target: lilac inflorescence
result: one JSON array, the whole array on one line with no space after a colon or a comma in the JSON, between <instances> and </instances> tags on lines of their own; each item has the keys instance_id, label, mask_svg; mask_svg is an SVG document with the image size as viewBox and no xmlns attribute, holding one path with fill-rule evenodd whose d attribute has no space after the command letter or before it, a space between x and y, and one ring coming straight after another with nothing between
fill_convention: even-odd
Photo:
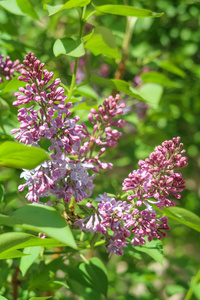
<instances>
[{"instance_id":1,"label":"lilac inflorescence","mask_svg":"<svg viewBox=\"0 0 200 300\"><path fill-rule=\"evenodd\" d=\"M93 131L91 136L89 140L88 147L86 147L86 151L88 151L89 147L92 149L96 146L100 146L100 150L98 154L90 161L95 164L101 169L111 169L113 164L109 163L102 163L98 158L105 152L107 148L112 148L117 145L117 141L122 134L113 126L119 128L124 127L125 121L121 119L116 119L117 115L118 116L124 113L122 108L126 105L124 103L118 104L120 99L118 94L116 97L110 96L106 98L102 105L99 105L98 110L92 109L88 116L89 121L93 124Z\"/></svg>"},{"instance_id":2,"label":"lilac inflorescence","mask_svg":"<svg viewBox=\"0 0 200 300\"><path fill-rule=\"evenodd\" d=\"M29 192L26 196L29 202L38 202L40 197L45 197L55 195L57 199L63 198L66 202L70 202L72 195L77 202L86 197L90 196L94 187L93 180L95 175L89 176L87 170L82 162L69 159L68 155L77 155L81 144L81 140L86 138L87 134L83 130L83 126L77 124L79 117L69 118L71 114L69 110L72 106L71 102L66 103L67 96L64 95L64 89L59 87L60 79L56 79L51 83L53 77L53 73L44 68L45 64L40 62L31 52L25 57L24 64L24 69L18 79L27 83L25 88L19 88L19 92L15 93L17 99L12 105L17 106L33 103L29 108L20 108L18 112L18 120L21 124L19 129L14 129L10 132L16 134L14 138L27 145L39 146L40 139L46 139L50 140L51 144L49 148L51 161L45 162L33 170L29 171L25 171L20 175L26 179L26 183L18 188L22 190L28 185ZM34 109L35 104L40 108Z\"/></svg>"},{"instance_id":3,"label":"lilac inflorescence","mask_svg":"<svg viewBox=\"0 0 200 300\"><path fill-rule=\"evenodd\" d=\"M125 122L117 117L123 114L124 103L119 103L119 95L109 96L96 111L93 107L88 117L93 126L91 134L85 124L78 124L80 118L76 116L72 118L70 110L72 103L68 102L63 88L59 86L61 82L60 79L53 79L54 74L45 69L45 64L40 62L31 52L25 58L22 73L18 80L26 82L26 86L19 88L19 92L15 93L17 100L12 104L17 107L23 105L27 106L19 109L18 114L19 128L11 131L19 142L31 146L40 147L41 140L48 140L50 144L49 148L51 160L44 162L32 170L24 170L20 176L27 181L18 187L21 192L28 186L27 201L40 203L40 198L53 196L58 200L62 199L68 204L73 198L76 203L91 196L93 192L95 174L89 174L93 172L98 173L100 169L112 169L112 164L99 161L100 156L104 154L108 148L115 147L121 134L116 128L121 128ZM163 142L161 146L156 147L147 159L139 161L139 169L135 170L124 180L122 190L127 192L127 201L118 200L110 197L105 193L94 200L98 201L97 208L88 201L87 206L91 211L90 215L83 219L72 220L72 224L81 230L93 233L100 233L106 242L107 250L110 254L122 255L125 247L130 243L134 246L146 244L147 239L150 243L153 238L161 239L169 229L167 217L158 217L152 205L153 204L159 208L175 206L175 202L170 197L181 199L180 193L186 188L181 173L176 172L176 170L187 166L187 157L183 156L186 150L182 150L183 145L180 141L180 136L171 140ZM48 199L49 204L53 199Z\"/></svg>"},{"instance_id":4,"label":"lilac inflorescence","mask_svg":"<svg viewBox=\"0 0 200 300\"><path fill-rule=\"evenodd\" d=\"M119 97L114 98L110 97L104 101L105 112L103 112L101 107L99 108L102 115L101 122L95 122L92 135L90 134L85 124L78 125L79 116L71 117L70 109L73 103L67 101L67 97L64 93L64 89L60 87L61 79L53 79L54 74L45 69L45 64L40 62L32 53L28 53L25 57L22 73L17 79L26 82L26 87L19 87L19 92L15 93L17 100L13 102L14 106L28 105L28 107L23 107L18 110L18 120L20 123L20 127L11 131L15 135L15 139L24 144L39 147L41 139L45 140L49 140L51 144L48 149L50 152L51 161L45 162L33 170L25 170L20 176L26 179L26 183L19 186L20 192L27 186L29 191L26 197L30 202L38 202L40 198L54 195L57 200L64 199L65 202L70 202L73 196L76 203L85 198L89 197L92 193L94 186L93 181L96 174L90 175L88 170L98 173L100 168L104 169L113 167L111 163L102 163L99 158L106 150L105 146L110 147L114 147L118 138L122 134L115 130L111 131L110 125L121 127L123 123L122 119L118 121L112 119L121 113L120 108L117 104ZM98 154L92 155L95 146L99 144L103 145ZM100 115L96 112L96 118L100 120ZM103 133L105 137L102 142ZM94 142L93 146L90 145Z\"/></svg>"},{"instance_id":5,"label":"lilac inflorescence","mask_svg":"<svg viewBox=\"0 0 200 300\"><path fill-rule=\"evenodd\" d=\"M187 166L187 157L181 155L186 151L180 149L184 146L180 141L180 136L171 140L163 142L162 145L155 148L155 151L150 154L149 158L145 159L145 161L140 160L138 164L140 167L140 169L136 170L129 174L129 177L124 180L122 191L131 191L129 196L126 199L130 201L134 199L137 206L141 206L143 204L144 200L151 204L157 205L157 207L162 209L164 207L175 206L174 202L167 198L171 195L178 199L182 198L180 192L182 192L186 187L181 173L176 172L176 170Z\"/></svg>"},{"instance_id":6,"label":"lilac inflorescence","mask_svg":"<svg viewBox=\"0 0 200 300\"><path fill-rule=\"evenodd\" d=\"M89 205L93 212L90 217L80 220L76 220L75 224L82 230L99 233L103 235L106 241L107 249L110 254L114 253L118 255L123 255L123 249L129 243L135 246L140 245L144 245L146 242L145 236L150 243L154 238L161 239L166 236L166 231L170 230L167 222L168 220L166 216L157 217L155 209L151 206L154 204L159 208L175 206L175 202L165 197L173 196L180 200L180 192L186 188L181 173L175 173L175 170L187 166L187 157L181 156L186 150L181 150L183 145L180 141L180 136L171 140L163 142L161 146L156 147L154 152L144 161L140 160L139 163L140 169L133 171L124 181L122 190L130 193L126 199L130 202L112 199L105 193L97 198L99 208Z\"/></svg>"},{"instance_id":7,"label":"lilac inflorescence","mask_svg":"<svg viewBox=\"0 0 200 300\"><path fill-rule=\"evenodd\" d=\"M131 204L129 204L125 201L117 201L113 198L109 198L105 192L101 197L97 199L99 201L97 210L93 207L94 212L91 216L81 220L77 220L74 224L82 230L99 233L105 237L107 248L107 252L119 255L123 255L123 248L128 246L126 245L130 243L134 246L139 245L144 245L146 242L145 237L147 237L149 242L154 238L160 239L166 235L166 230L169 230L166 217L157 218L154 210L149 205L141 212Z\"/></svg>"},{"instance_id":8,"label":"lilac inflorescence","mask_svg":"<svg viewBox=\"0 0 200 300\"><path fill-rule=\"evenodd\" d=\"M15 72L19 73L21 71L22 67L19 60L12 61L8 55L4 61L4 56L2 55L0 55L0 83L4 82L4 79L8 81L12 79L14 75Z\"/></svg>"}]
</instances>

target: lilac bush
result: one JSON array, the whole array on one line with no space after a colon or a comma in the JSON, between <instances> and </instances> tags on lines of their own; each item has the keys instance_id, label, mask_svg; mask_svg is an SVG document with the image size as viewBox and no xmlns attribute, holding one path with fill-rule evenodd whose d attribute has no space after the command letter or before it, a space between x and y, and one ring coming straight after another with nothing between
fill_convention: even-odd
<instances>
[{"instance_id":1,"label":"lilac bush","mask_svg":"<svg viewBox=\"0 0 200 300\"><path fill-rule=\"evenodd\" d=\"M109 148L115 147L121 134L116 128L122 128L126 122L116 117L123 114L126 102L120 102L120 96L109 96L97 110L93 108L87 117L93 128L91 132L85 123L80 123L79 116L71 117L70 109L72 104L64 93L64 89L60 87L61 79L53 79L53 73L44 68L45 64L40 62L32 53L28 53L25 58L22 72L18 79L27 83L25 88L21 87L15 95L17 100L13 102L13 106L29 105L29 107L23 107L19 109L18 114L19 128L12 130L16 140L27 145L40 147L40 140L51 140L49 148L51 160L45 162L32 170L24 170L20 176L27 181L19 186L19 191L23 191L28 186L27 200L31 202L39 202L40 198L47 197L51 200L49 203L64 201L69 220L70 212L66 204L72 202L79 202L84 199L88 199L86 205L91 213L87 216L80 215L77 219L71 218L72 224L84 232L99 233L105 241L107 248L107 252L122 255L124 249L130 242L133 246L144 245L146 241L145 236L150 243L154 238L161 239L169 229L167 216L158 216L154 206L161 209L176 205L172 198L180 199L182 191L186 188L182 175L176 170L187 166L187 157L183 155L185 151L179 137L163 142L161 146L157 146L147 159L138 163L140 169L135 170L124 180L122 190L127 192L119 198L109 197L106 192L95 199L97 205L87 198L92 196L95 185L94 180L96 174L102 169L111 169L113 164L100 161L100 157ZM126 197L126 202L122 199Z\"/></svg>"}]
</instances>

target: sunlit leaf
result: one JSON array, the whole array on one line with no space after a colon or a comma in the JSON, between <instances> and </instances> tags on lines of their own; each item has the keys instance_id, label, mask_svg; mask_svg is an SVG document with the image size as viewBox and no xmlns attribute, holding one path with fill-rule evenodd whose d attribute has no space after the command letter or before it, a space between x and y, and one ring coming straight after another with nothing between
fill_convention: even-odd
<instances>
[{"instance_id":1,"label":"sunlit leaf","mask_svg":"<svg viewBox=\"0 0 200 300\"><path fill-rule=\"evenodd\" d=\"M30 170L34 168L46 160L49 160L50 158L46 151L40 148L34 147L29 147L22 144L17 143L9 141L4 142L0 143L0 165L8 167L17 168L21 169L21 168Z\"/></svg>"},{"instance_id":2,"label":"sunlit leaf","mask_svg":"<svg viewBox=\"0 0 200 300\"><path fill-rule=\"evenodd\" d=\"M8 299L0 295L0 300L8 300Z\"/></svg>"},{"instance_id":3,"label":"sunlit leaf","mask_svg":"<svg viewBox=\"0 0 200 300\"><path fill-rule=\"evenodd\" d=\"M134 249L140 252L143 252L147 254L153 258L154 260L158 262L162 265L163 263L163 253L162 242L159 240L154 240L150 242L146 239L146 244L141 246L138 246L134 247Z\"/></svg>"},{"instance_id":4,"label":"sunlit leaf","mask_svg":"<svg viewBox=\"0 0 200 300\"><path fill-rule=\"evenodd\" d=\"M105 27L96 27L93 32L90 36L85 45L85 48L90 50L94 55L98 55L102 54L107 55L114 58L119 58L119 55L117 46L115 40L115 38L111 30Z\"/></svg>"},{"instance_id":5,"label":"sunlit leaf","mask_svg":"<svg viewBox=\"0 0 200 300\"><path fill-rule=\"evenodd\" d=\"M34 19L39 20L39 18L31 3L32 2L30 2L27 0L16 0L17 2L17 4L21 10L24 14L29 16L33 18Z\"/></svg>"},{"instance_id":6,"label":"sunlit leaf","mask_svg":"<svg viewBox=\"0 0 200 300\"><path fill-rule=\"evenodd\" d=\"M0 223L7 226L15 226L34 231L45 233L46 235L56 239L56 240L69 246L76 249L77 247L70 229L67 225L64 219L54 208L43 205L37 204L29 204L17 210L10 216L0 215Z\"/></svg>"},{"instance_id":7,"label":"sunlit leaf","mask_svg":"<svg viewBox=\"0 0 200 300\"><path fill-rule=\"evenodd\" d=\"M23 253L23 252L16 250L12 250L10 251L6 251L2 253L0 253L0 260L4 259L19 258L20 258L28 255Z\"/></svg>"},{"instance_id":8,"label":"sunlit leaf","mask_svg":"<svg viewBox=\"0 0 200 300\"><path fill-rule=\"evenodd\" d=\"M26 233L18 232L6 232L8 233L1 234L0 237L0 257L1 259L8 258L20 257L24 255L26 255L21 252L14 251L17 249L29 248L32 247L37 248L41 248L42 246L47 248L56 247L66 246L66 245L54 239L48 238L42 239L39 237L34 236Z\"/></svg>"},{"instance_id":9,"label":"sunlit leaf","mask_svg":"<svg viewBox=\"0 0 200 300\"><path fill-rule=\"evenodd\" d=\"M23 276L24 276L29 268L33 263L39 255L41 251L42 248L40 247L27 247L29 248L25 248L23 252L25 254L29 254L25 256L24 256L20 259L19 268Z\"/></svg>"},{"instance_id":10,"label":"sunlit leaf","mask_svg":"<svg viewBox=\"0 0 200 300\"><path fill-rule=\"evenodd\" d=\"M48 11L49 12L49 16L53 15L54 14L63 10L72 8L81 7L85 6L91 2L91 0L71 0L67 1L64 5L58 5L54 6L48 5L46 3L45 7Z\"/></svg>"},{"instance_id":11,"label":"sunlit leaf","mask_svg":"<svg viewBox=\"0 0 200 300\"><path fill-rule=\"evenodd\" d=\"M146 72L148 73L143 73L140 75L142 79L143 82L146 83L150 82L152 83L156 83L164 86L175 87L177 88L181 86L177 83L171 80L165 75L161 73L157 72Z\"/></svg>"},{"instance_id":12,"label":"sunlit leaf","mask_svg":"<svg viewBox=\"0 0 200 300\"><path fill-rule=\"evenodd\" d=\"M19 81L17 77L14 77L12 80L8 81L8 82L5 86L3 90L3 93L7 93L11 91L15 91L20 87L24 87L26 83L21 81Z\"/></svg>"},{"instance_id":13,"label":"sunlit leaf","mask_svg":"<svg viewBox=\"0 0 200 300\"><path fill-rule=\"evenodd\" d=\"M164 214L168 217L169 217L187 226L192 228L197 231L200 232L200 217L195 214L192 212L180 207L170 207L164 209ZM163 210L161 211L162 213L163 211Z\"/></svg>"},{"instance_id":14,"label":"sunlit leaf","mask_svg":"<svg viewBox=\"0 0 200 300\"><path fill-rule=\"evenodd\" d=\"M0 253L2 253L8 250L12 250L17 249L18 245L23 243L29 240L32 236L32 235L26 233L14 232L8 232L10 233L5 233L0 235ZM19 246L18 250L20 248Z\"/></svg>"},{"instance_id":15,"label":"sunlit leaf","mask_svg":"<svg viewBox=\"0 0 200 300\"><path fill-rule=\"evenodd\" d=\"M160 67L166 70L179 76L184 78L186 76L185 72L173 64L172 62L168 61L163 61L160 63Z\"/></svg>"},{"instance_id":16,"label":"sunlit leaf","mask_svg":"<svg viewBox=\"0 0 200 300\"><path fill-rule=\"evenodd\" d=\"M8 0L10 1L4 0L6 1L0 1L0 7L1 7L10 12L16 15L24 16L25 15L21 10L18 5L16 0Z\"/></svg>"},{"instance_id":17,"label":"sunlit leaf","mask_svg":"<svg viewBox=\"0 0 200 300\"><path fill-rule=\"evenodd\" d=\"M85 97L90 98L98 99L99 96L98 95L94 89L89 85L83 85L79 87L75 90L74 95L79 94L77 95L81 95ZM70 100L71 102L71 99Z\"/></svg>"},{"instance_id":18,"label":"sunlit leaf","mask_svg":"<svg viewBox=\"0 0 200 300\"><path fill-rule=\"evenodd\" d=\"M97 75L93 75L90 77L90 81L97 84L106 86L119 92L122 92L135 98L144 101L148 101L148 99L145 99L145 98L139 91L135 89L125 81L121 80L111 79L104 78Z\"/></svg>"},{"instance_id":19,"label":"sunlit leaf","mask_svg":"<svg viewBox=\"0 0 200 300\"><path fill-rule=\"evenodd\" d=\"M145 83L147 84L143 84L139 90L144 97L149 100L149 105L155 108L157 107L161 99L163 92L164 89L163 88L161 85L153 83Z\"/></svg>"},{"instance_id":20,"label":"sunlit leaf","mask_svg":"<svg viewBox=\"0 0 200 300\"><path fill-rule=\"evenodd\" d=\"M84 55L85 53L84 46L80 39L74 40L71 38L64 38L62 39L57 39L54 44L53 49L54 54L56 57L62 54L63 54L74 57L80 57Z\"/></svg>"},{"instance_id":21,"label":"sunlit leaf","mask_svg":"<svg viewBox=\"0 0 200 300\"><path fill-rule=\"evenodd\" d=\"M160 17L164 14L162 13L156 13L149 10L137 8L131 6L123 5L104 5L100 6L95 6L95 9L100 12L103 13L118 15L123 16L131 16L140 18L151 17Z\"/></svg>"},{"instance_id":22,"label":"sunlit leaf","mask_svg":"<svg viewBox=\"0 0 200 300\"><path fill-rule=\"evenodd\" d=\"M180 285L176 284L168 284L166 287L166 292L168 296L170 296L180 293L184 293L186 292L186 288Z\"/></svg>"},{"instance_id":23,"label":"sunlit leaf","mask_svg":"<svg viewBox=\"0 0 200 300\"><path fill-rule=\"evenodd\" d=\"M0 7L1 7L12 13L16 15L22 16L26 16L26 15L38 20L38 18L37 14L32 5L28 0L11 0L7 1L0 1Z\"/></svg>"},{"instance_id":24,"label":"sunlit leaf","mask_svg":"<svg viewBox=\"0 0 200 300\"><path fill-rule=\"evenodd\" d=\"M3 184L0 184L0 203L4 201L4 195L5 189Z\"/></svg>"}]
</instances>

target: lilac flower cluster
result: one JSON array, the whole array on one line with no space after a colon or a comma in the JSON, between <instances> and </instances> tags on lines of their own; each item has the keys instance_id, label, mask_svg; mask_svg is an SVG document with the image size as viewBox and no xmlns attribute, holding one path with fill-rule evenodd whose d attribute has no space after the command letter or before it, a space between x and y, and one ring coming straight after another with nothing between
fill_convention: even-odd
<instances>
[{"instance_id":1,"label":"lilac flower cluster","mask_svg":"<svg viewBox=\"0 0 200 300\"><path fill-rule=\"evenodd\" d=\"M97 208L88 203L88 207L92 208L92 215L82 220L76 220L75 224L82 230L99 233L106 239L107 250L110 254L114 253L118 255L123 255L123 249L129 242L134 246L146 244L145 236L150 243L153 238L161 239L166 236L166 231L170 229L167 223L168 219L164 216L160 217L156 217L156 211L152 208L151 204L155 204L160 208L174 206L174 202L167 198L170 194L180 199L180 192L186 188L185 183L180 173L175 173L175 170L187 166L187 158L181 155L186 151L181 149L183 145L178 137L171 140L163 142L161 146L156 147L155 149L145 161L139 160L140 169L133 171L124 181L122 191L131 191L127 198L129 204L125 201L117 201L113 198L108 197L106 193L95 200L99 202Z\"/></svg>"},{"instance_id":2,"label":"lilac flower cluster","mask_svg":"<svg viewBox=\"0 0 200 300\"><path fill-rule=\"evenodd\" d=\"M4 82L3 78L4 79L7 80L11 80L13 76L14 72L20 72L22 67L19 60L11 61L9 56L6 57L5 61L3 61L4 57L3 55L0 55L0 83Z\"/></svg>"},{"instance_id":3,"label":"lilac flower cluster","mask_svg":"<svg viewBox=\"0 0 200 300\"><path fill-rule=\"evenodd\" d=\"M31 146L40 147L42 140L50 140L49 148L51 160L44 162L32 170L24 170L20 176L27 181L18 187L21 192L28 186L27 200L31 202L39 202L42 197L51 197L49 202L55 199L69 203L73 198L76 203L93 194L95 173L91 175L92 172L98 173L100 169L111 169L113 164L100 161L100 156L109 148L115 147L121 134L116 128L122 128L125 122L117 117L123 113L125 102L121 102L118 94L115 98L110 95L96 111L93 107L87 117L92 126L91 133L85 123L78 124L80 118L76 116L72 117L70 110L72 103L67 101L67 97L64 93L64 89L60 87L61 79L53 79L53 73L44 68L45 64L40 62L31 52L27 54L18 80L26 82L26 86L19 88L19 92L15 93L17 100L12 104L17 107L23 105L18 112L18 119L20 127L11 131L19 142ZM127 192L127 201L118 200L109 197L106 193L95 199L98 203L96 208L88 201L87 206L91 211L90 215L83 219L74 220L74 215L70 220L74 226L78 226L80 230L100 233L106 242L107 250L110 254L123 255L123 249L130 242L133 246L144 245L147 239L150 243L153 238L161 239L169 229L167 217L158 217L151 204L155 204L159 208L167 207L176 205L170 197L181 199L180 193L186 188L181 174L175 170L187 166L187 157L183 156L186 150L182 150L183 145L180 141L180 136L171 140L163 142L161 146L156 147L147 159L138 161L140 169L134 171L124 180L122 190Z\"/></svg>"},{"instance_id":4,"label":"lilac flower cluster","mask_svg":"<svg viewBox=\"0 0 200 300\"><path fill-rule=\"evenodd\" d=\"M72 118L69 110L72 106L72 102L66 102L67 98L64 94L64 89L60 86L61 80L57 78L53 80L54 73L44 69L45 64L40 62L32 53L28 53L25 57L23 69L18 79L27 83L25 87L19 88L19 92L15 93L17 100L12 103L17 107L23 105L27 106L19 109L18 114L18 120L20 123L20 127L11 131L11 132L20 143L40 147L40 140L45 139L50 140L51 144L49 148L51 161L45 162L33 170L25 170L20 176L26 179L26 183L19 186L19 190L22 192L27 185L29 191L26 197L30 202L38 202L40 197L47 197L54 195L58 200L62 199L66 202L70 202L73 196L76 203L85 198L89 197L92 193L94 186L93 182L95 174L89 176L88 169L98 173L99 168L111 168L113 164L99 162L99 156L106 151L105 146L112 147L116 146L116 141L121 134L116 130L111 130L111 125L121 127L123 122L121 121L113 121L113 118L121 113L117 104L119 97L115 99L112 97L105 100L105 112L100 105L99 109L99 113L95 111L95 118L101 121L95 122L93 118L91 123L94 123L93 133L90 134L85 124L78 125L80 117L76 116ZM104 145L96 156L92 158L92 153L96 145ZM106 131L104 141L101 140L105 130Z\"/></svg>"},{"instance_id":5,"label":"lilac flower cluster","mask_svg":"<svg viewBox=\"0 0 200 300\"><path fill-rule=\"evenodd\" d=\"M163 142L162 145L155 148L155 151L150 154L149 158L145 159L145 161L140 160L138 164L140 167L140 169L136 170L129 174L129 177L124 180L122 191L133 191L126 199L130 201L134 199L138 205L136 206L141 206L145 200L149 203L157 205L157 207L162 209L164 207L175 206L175 203L171 200L167 198L170 194L179 200L181 197L180 191L181 192L186 188L185 183L182 177L181 173L176 173L175 170L187 166L187 157L181 155L186 151L180 149L184 146L180 141L180 136L171 140Z\"/></svg>"},{"instance_id":6,"label":"lilac flower cluster","mask_svg":"<svg viewBox=\"0 0 200 300\"><path fill-rule=\"evenodd\" d=\"M101 147L99 153L91 161L92 163L96 163L98 167L104 169L108 168L111 169L113 164L109 163L108 164L100 162L99 158L106 150L106 148L112 148L117 145L117 141L122 134L116 129L112 129L114 126L118 128L124 127L125 121L121 119L114 120L116 116L123 114L123 110L121 109L125 106L124 102L118 105L120 99L118 94L116 97L110 96L103 101L103 106L99 104L98 111L92 108L88 116L89 121L93 124L93 131L90 137L89 141L89 145L91 153L97 145Z\"/></svg>"}]
</instances>

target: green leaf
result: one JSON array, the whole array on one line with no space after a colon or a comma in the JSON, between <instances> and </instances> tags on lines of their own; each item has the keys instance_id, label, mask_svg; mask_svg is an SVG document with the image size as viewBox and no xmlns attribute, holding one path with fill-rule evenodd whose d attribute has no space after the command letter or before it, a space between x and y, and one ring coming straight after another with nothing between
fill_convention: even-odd
<instances>
[{"instance_id":1,"label":"green leaf","mask_svg":"<svg viewBox=\"0 0 200 300\"><path fill-rule=\"evenodd\" d=\"M163 93L163 87L161 85L153 83L145 83L147 84L143 84L139 90L144 97L149 100L149 105L155 108L157 108Z\"/></svg>"},{"instance_id":2,"label":"green leaf","mask_svg":"<svg viewBox=\"0 0 200 300\"><path fill-rule=\"evenodd\" d=\"M65 283L61 281L55 280L54 279L53 284L55 284L59 286L60 284L60 287L65 287L66 289L70 289L70 287Z\"/></svg>"},{"instance_id":3,"label":"green leaf","mask_svg":"<svg viewBox=\"0 0 200 300\"><path fill-rule=\"evenodd\" d=\"M63 260L60 256L59 258L51 260L51 262L47 264L45 263L43 264L43 268L40 270L35 270L30 279L29 284L30 290L34 289L32 290L38 289L42 291L46 291L57 290L61 287L59 282L59 284L58 284L54 281L58 278L55 278L56 272L59 270L63 270L65 267ZM64 281L64 278L61 279ZM68 275L67 272L66 275Z\"/></svg>"},{"instance_id":4,"label":"green leaf","mask_svg":"<svg viewBox=\"0 0 200 300\"><path fill-rule=\"evenodd\" d=\"M53 47L53 52L56 57L62 54L69 55L67 56L79 57L83 56L85 53L84 46L81 40L80 39L74 40L71 38L64 38L62 39L57 39L54 44Z\"/></svg>"},{"instance_id":5,"label":"green leaf","mask_svg":"<svg viewBox=\"0 0 200 300\"><path fill-rule=\"evenodd\" d=\"M5 100L0 97L0 116L2 112L9 110L9 106Z\"/></svg>"},{"instance_id":6,"label":"green leaf","mask_svg":"<svg viewBox=\"0 0 200 300\"><path fill-rule=\"evenodd\" d=\"M5 259L18 258L26 256L27 255L23 253L20 251L16 250L12 250L10 251L6 251L0 254L0 260Z\"/></svg>"},{"instance_id":7,"label":"green leaf","mask_svg":"<svg viewBox=\"0 0 200 300\"><path fill-rule=\"evenodd\" d=\"M4 191L5 193L4 185L2 184L0 184L0 203L4 201Z\"/></svg>"},{"instance_id":8,"label":"green leaf","mask_svg":"<svg viewBox=\"0 0 200 300\"><path fill-rule=\"evenodd\" d=\"M112 89L114 89L120 92L122 92L133 97L143 101L148 101L148 99L145 99L145 98L139 91L135 89L125 81L121 80L111 79L104 78L97 75L94 75L90 76L90 81L93 83L95 83L100 85L107 86Z\"/></svg>"},{"instance_id":9,"label":"green leaf","mask_svg":"<svg viewBox=\"0 0 200 300\"><path fill-rule=\"evenodd\" d=\"M183 286L176 284L168 284L166 287L166 292L168 296L171 296L178 293L185 293L186 291L186 290Z\"/></svg>"},{"instance_id":10,"label":"green leaf","mask_svg":"<svg viewBox=\"0 0 200 300\"><path fill-rule=\"evenodd\" d=\"M0 300L8 300L8 299L0 295Z\"/></svg>"},{"instance_id":11,"label":"green leaf","mask_svg":"<svg viewBox=\"0 0 200 300\"><path fill-rule=\"evenodd\" d=\"M157 72L148 72L140 75L144 83L150 82L152 83L156 83L164 86L175 87L177 88L181 86L180 85L171 80L165 75L161 73Z\"/></svg>"},{"instance_id":12,"label":"green leaf","mask_svg":"<svg viewBox=\"0 0 200 300\"><path fill-rule=\"evenodd\" d=\"M17 248L19 244L21 244L29 240L32 236L32 235L26 233L14 232L8 232L10 233L5 233L0 235L0 253L2 253L8 250L13 250Z\"/></svg>"},{"instance_id":13,"label":"green leaf","mask_svg":"<svg viewBox=\"0 0 200 300\"><path fill-rule=\"evenodd\" d=\"M87 102L78 103L74 104L73 110L72 108L71 111L78 111L82 110L85 111L85 114L88 110L89 112L91 108L98 109L98 106L97 105L93 103L89 103L86 101Z\"/></svg>"},{"instance_id":14,"label":"green leaf","mask_svg":"<svg viewBox=\"0 0 200 300\"><path fill-rule=\"evenodd\" d=\"M33 18L34 19L39 20L39 18L31 3L27 0L16 0L17 2L18 7L19 7L24 14L29 16Z\"/></svg>"},{"instance_id":15,"label":"green leaf","mask_svg":"<svg viewBox=\"0 0 200 300\"><path fill-rule=\"evenodd\" d=\"M162 242L159 240L152 240L150 243L146 238L146 244L141 246L138 246L134 247L134 249L140 252L146 253L147 254L153 258L154 260L158 262L162 265L163 265L163 253Z\"/></svg>"},{"instance_id":16,"label":"green leaf","mask_svg":"<svg viewBox=\"0 0 200 300\"><path fill-rule=\"evenodd\" d=\"M196 283L198 284L193 284L192 283L191 288L195 296L198 300L200 300L200 292L199 294L200 288L200 283Z\"/></svg>"},{"instance_id":17,"label":"green leaf","mask_svg":"<svg viewBox=\"0 0 200 300\"><path fill-rule=\"evenodd\" d=\"M89 98L98 99L99 96L98 95L94 89L89 85L83 85L79 87L75 90L74 95L77 95L75 94L79 95ZM71 99L70 100L71 102Z\"/></svg>"},{"instance_id":18,"label":"green leaf","mask_svg":"<svg viewBox=\"0 0 200 300\"><path fill-rule=\"evenodd\" d=\"M65 244L59 242L54 239L46 238L47 239L42 239L26 233L14 232L9 232L0 235L0 259L9 258L20 257L24 255L26 255L21 252L14 251L17 249L21 249L29 247L33 247L42 246L47 248L54 247L58 247L65 246ZM21 254L19 256L18 252Z\"/></svg>"},{"instance_id":19,"label":"green leaf","mask_svg":"<svg viewBox=\"0 0 200 300\"><path fill-rule=\"evenodd\" d=\"M172 63L173 62L167 61L163 61L160 63L160 67L166 70L179 76L185 78L186 75L184 71L183 71Z\"/></svg>"},{"instance_id":20,"label":"green leaf","mask_svg":"<svg viewBox=\"0 0 200 300\"><path fill-rule=\"evenodd\" d=\"M17 143L9 141L4 142L0 143L0 165L8 167L17 168L21 169L22 168L31 170L32 169L33 169L46 160L49 160L50 158L46 151L40 148L34 147L29 147L22 144Z\"/></svg>"},{"instance_id":21,"label":"green leaf","mask_svg":"<svg viewBox=\"0 0 200 300\"><path fill-rule=\"evenodd\" d=\"M96 56L102 54L107 55L114 58L119 58L119 55L117 46L115 40L115 38L111 30L105 27L96 27L93 31L93 32L90 36L85 45L85 48L89 50Z\"/></svg>"},{"instance_id":22,"label":"green leaf","mask_svg":"<svg viewBox=\"0 0 200 300\"><path fill-rule=\"evenodd\" d=\"M52 298L52 296L47 296L49 297L32 297L28 300L44 300Z\"/></svg>"},{"instance_id":23,"label":"green leaf","mask_svg":"<svg viewBox=\"0 0 200 300\"><path fill-rule=\"evenodd\" d=\"M23 276L24 276L29 268L33 263L39 255L41 251L42 247L27 247L29 248L25 248L23 252L24 254L28 254L28 255L23 257L20 259L19 268Z\"/></svg>"},{"instance_id":24,"label":"green leaf","mask_svg":"<svg viewBox=\"0 0 200 300\"><path fill-rule=\"evenodd\" d=\"M99 258L94 257L90 259L89 263L90 264L82 263L79 265L79 269L84 273L86 277L85 278L88 282L88 283L92 285L92 287L96 292L101 293L106 296L107 294L108 282L107 273L104 265Z\"/></svg>"},{"instance_id":25,"label":"green leaf","mask_svg":"<svg viewBox=\"0 0 200 300\"><path fill-rule=\"evenodd\" d=\"M16 15L24 16L25 15L21 10L18 5L16 0L8 0L10 1L4 0L6 1L0 1L0 7L1 7L10 12Z\"/></svg>"},{"instance_id":26,"label":"green leaf","mask_svg":"<svg viewBox=\"0 0 200 300\"><path fill-rule=\"evenodd\" d=\"M49 16L50 16L58 12L63 6L64 5L56 5L54 6L45 4L44 7L44 8L48 10Z\"/></svg>"},{"instance_id":27,"label":"green leaf","mask_svg":"<svg viewBox=\"0 0 200 300\"><path fill-rule=\"evenodd\" d=\"M15 226L26 229L45 233L46 235L56 239L58 241L75 249L77 249L77 247L70 229L67 225L64 219L54 208L43 205L37 204L29 204L17 210L10 216L0 215L0 222L2 225L11 226L11 227Z\"/></svg>"},{"instance_id":28,"label":"green leaf","mask_svg":"<svg viewBox=\"0 0 200 300\"><path fill-rule=\"evenodd\" d=\"M10 12L16 15L22 16L26 16L26 15L38 20L39 19L36 12L31 4L28 0L11 0L7 1L0 1L0 7L1 7Z\"/></svg>"},{"instance_id":29,"label":"green leaf","mask_svg":"<svg viewBox=\"0 0 200 300\"><path fill-rule=\"evenodd\" d=\"M5 86L3 90L3 93L7 93L11 91L17 90L20 87L24 87L26 83L18 80L18 77L14 77L13 79L8 82Z\"/></svg>"},{"instance_id":30,"label":"green leaf","mask_svg":"<svg viewBox=\"0 0 200 300\"><path fill-rule=\"evenodd\" d=\"M180 207L170 207L168 208L164 208L164 213L166 216L171 218L197 231L200 232L200 217L195 214L192 212ZM163 212L163 210L158 210L161 212Z\"/></svg>"},{"instance_id":31,"label":"green leaf","mask_svg":"<svg viewBox=\"0 0 200 300\"><path fill-rule=\"evenodd\" d=\"M49 16L53 15L54 14L63 10L72 8L81 7L85 6L91 2L91 0L71 0L66 3L67 4L62 5L58 5L54 6L48 5L46 3L45 7L48 11L49 12Z\"/></svg>"},{"instance_id":32,"label":"green leaf","mask_svg":"<svg viewBox=\"0 0 200 300\"><path fill-rule=\"evenodd\" d=\"M131 16L140 18L151 17L160 17L164 14L162 13L156 13L149 10L137 8L131 6L121 5L103 5L101 6L95 6L95 9L100 12L102 13L106 13L111 14L123 16Z\"/></svg>"}]
</instances>

